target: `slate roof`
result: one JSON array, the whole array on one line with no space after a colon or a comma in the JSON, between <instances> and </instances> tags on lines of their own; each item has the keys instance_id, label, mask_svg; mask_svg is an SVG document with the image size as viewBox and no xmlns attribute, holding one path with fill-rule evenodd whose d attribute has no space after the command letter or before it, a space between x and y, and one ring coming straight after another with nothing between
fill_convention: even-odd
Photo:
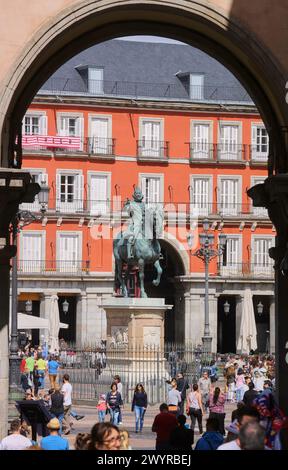
<instances>
[{"instance_id":1,"label":"slate roof","mask_svg":"<svg viewBox=\"0 0 288 470\"><path fill-rule=\"evenodd\" d=\"M164 43L139 42L120 40L110 40L89 48L75 56L59 68L42 87L40 92L66 93L74 93L87 94L87 66L103 68L104 72L104 95L139 97L164 99L162 98L185 100L189 99L189 73L204 74L204 100L220 101L251 102L250 98L237 79L220 63L205 53L188 45Z\"/></svg>"}]
</instances>

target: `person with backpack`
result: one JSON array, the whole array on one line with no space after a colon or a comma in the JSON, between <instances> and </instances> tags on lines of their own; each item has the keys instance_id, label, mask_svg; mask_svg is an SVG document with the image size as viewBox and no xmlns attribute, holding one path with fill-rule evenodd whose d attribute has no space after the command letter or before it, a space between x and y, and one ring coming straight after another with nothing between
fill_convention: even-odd
<instances>
[{"instance_id":1,"label":"person with backpack","mask_svg":"<svg viewBox=\"0 0 288 470\"><path fill-rule=\"evenodd\" d=\"M206 431L199 440L198 440L194 450L216 450L219 446L223 444L224 440L223 435L219 431L219 423L217 418L208 418L206 422Z\"/></svg>"},{"instance_id":2,"label":"person with backpack","mask_svg":"<svg viewBox=\"0 0 288 470\"><path fill-rule=\"evenodd\" d=\"M107 393L106 400L107 409L109 410L110 416L110 422L116 426L118 425L118 421L120 409L123 404L122 398L120 393L117 390L117 384L118 383L114 382L111 385L111 391Z\"/></svg>"}]
</instances>

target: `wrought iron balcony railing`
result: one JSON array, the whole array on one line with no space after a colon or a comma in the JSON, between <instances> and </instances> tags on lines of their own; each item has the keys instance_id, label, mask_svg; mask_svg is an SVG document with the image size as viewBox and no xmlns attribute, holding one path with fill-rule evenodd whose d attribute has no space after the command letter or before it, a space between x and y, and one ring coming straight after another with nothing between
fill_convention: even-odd
<instances>
[{"instance_id":1,"label":"wrought iron balcony railing","mask_svg":"<svg viewBox=\"0 0 288 470\"><path fill-rule=\"evenodd\" d=\"M249 145L249 149L250 159L252 162L262 162L264 163L268 161L268 144L266 145Z\"/></svg>"},{"instance_id":2,"label":"wrought iron balcony railing","mask_svg":"<svg viewBox=\"0 0 288 470\"><path fill-rule=\"evenodd\" d=\"M239 162L247 160L247 153L248 153L246 144L237 144L229 141L225 143L221 143L197 142L189 143L190 153L190 161L193 162L201 161L214 162Z\"/></svg>"},{"instance_id":3,"label":"wrought iron balcony railing","mask_svg":"<svg viewBox=\"0 0 288 470\"><path fill-rule=\"evenodd\" d=\"M155 140L149 140L143 139L137 141L137 158L143 160L147 159L152 160L158 161L156 160L163 159L168 160L169 156L169 142L165 141Z\"/></svg>"},{"instance_id":4,"label":"wrought iron balcony railing","mask_svg":"<svg viewBox=\"0 0 288 470\"><path fill-rule=\"evenodd\" d=\"M274 274L274 269L272 260L268 260L263 262L255 263L244 262L240 263L226 263L226 266L222 263L218 263L218 268L217 266L218 274L222 277L232 278L236 277L267 278L273 278Z\"/></svg>"},{"instance_id":5,"label":"wrought iron balcony railing","mask_svg":"<svg viewBox=\"0 0 288 470\"><path fill-rule=\"evenodd\" d=\"M21 275L29 274L56 275L60 274L75 275L84 275L90 273L90 260L82 261L84 260L76 260L72 261L62 260L22 260L18 260L18 274Z\"/></svg>"}]
</instances>

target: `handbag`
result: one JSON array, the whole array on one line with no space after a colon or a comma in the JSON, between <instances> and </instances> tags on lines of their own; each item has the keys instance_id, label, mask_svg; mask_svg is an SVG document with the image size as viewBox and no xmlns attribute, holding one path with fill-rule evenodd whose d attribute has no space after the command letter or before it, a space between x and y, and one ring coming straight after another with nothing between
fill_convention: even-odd
<instances>
[{"instance_id":1,"label":"handbag","mask_svg":"<svg viewBox=\"0 0 288 470\"><path fill-rule=\"evenodd\" d=\"M168 405L168 411L171 412L177 412L178 410L178 406L176 405Z\"/></svg>"}]
</instances>

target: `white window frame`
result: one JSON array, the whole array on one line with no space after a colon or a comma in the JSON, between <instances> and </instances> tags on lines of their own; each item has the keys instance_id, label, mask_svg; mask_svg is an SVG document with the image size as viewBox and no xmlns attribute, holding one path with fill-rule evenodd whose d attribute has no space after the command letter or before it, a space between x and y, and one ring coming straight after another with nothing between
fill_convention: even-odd
<instances>
[{"instance_id":1,"label":"white window frame","mask_svg":"<svg viewBox=\"0 0 288 470\"><path fill-rule=\"evenodd\" d=\"M89 148L91 150L93 150L94 143L92 141L92 120L95 119L104 119L108 121L108 134L107 139L112 139L112 115L106 114L99 114L89 113L88 116L88 128ZM97 155L102 154L106 155L111 153L109 151L109 145L107 141L107 147L105 152L105 148L102 153L96 153ZM90 152L93 153L95 152Z\"/></svg>"},{"instance_id":2,"label":"white window frame","mask_svg":"<svg viewBox=\"0 0 288 470\"><path fill-rule=\"evenodd\" d=\"M89 193L89 210L91 215L108 215L111 209L111 172L92 171L88 171L87 174ZM105 176L107 179L107 193L106 210L107 211L95 214L93 209L92 208L91 200L90 196L91 184L91 177L93 177L94 176Z\"/></svg>"},{"instance_id":3,"label":"white window frame","mask_svg":"<svg viewBox=\"0 0 288 470\"><path fill-rule=\"evenodd\" d=\"M157 159L162 157L161 152L161 142L164 142L164 118L144 117L140 117L139 120L139 139L141 147L141 156L145 156ZM148 153L150 151L144 147L143 146L144 128L144 123L146 122L152 122L159 123L160 125L159 149L153 149L154 153L158 152L158 155L152 155L146 154L146 149ZM143 155L143 152L145 152L145 155Z\"/></svg>"},{"instance_id":4,"label":"white window frame","mask_svg":"<svg viewBox=\"0 0 288 470\"><path fill-rule=\"evenodd\" d=\"M23 136L36 135L40 135L38 136L45 135L43 136L47 135L48 131L48 126L47 115L46 111L34 110L30 109L32 110L28 110L25 114L22 123L22 134ZM40 119L42 118L46 119L44 121L44 125L42 124L44 128L44 132L42 134L41 131L41 125L39 122L39 133L37 134L26 134L25 131L25 117L32 117L30 118L36 117Z\"/></svg>"},{"instance_id":5,"label":"white window frame","mask_svg":"<svg viewBox=\"0 0 288 470\"><path fill-rule=\"evenodd\" d=\"M191 148L191 152L190 156L192 160L209 160L213 159L213 121L211 120L195 120L191 119L190 122L190 136ZM198 125L207 125L209 126L208 135L208 147L206 152L205 153L205 147L203 151L204 156L198 157L196 155L196 151L194 145L194 140L193 142L195 131L195 126Z\"/></svg>"},{"instance_id":6,"label":"white window frame","mask_svg":"<svg viewBox=\"0 0 288 470\"><path fill-rule=\"evenodd\" d=\"M267 162L268 158L269 148L269 135L265 126L263 122L252 122L251 125L251 160L254 161ZM257 148L254 148L253 137L253 128L256 128L254 127L265 129L267 133L267 154L266 154L262 152L257 152Z\"/></svg>"},{"instance_id":7,"label":"white window frame","mask_svg":"<svg viewBox=\"0 0 288 470\"><path fill-rule=\"evenodd\" d=\"M190 210L193 214L193 216L206 216L213 212L213 175L201 174L192 174L194 175L190 175L190 189L189 193L190 203ZM195 207L192 201L193 197L193 186L194 180L198 180L196 179L205 179L209 181L208 184L208 195L207 208L200 208Z\"/></svg>"},{"instance_id":8,"label":"white window frame","mask_svg":"<svg viewBox=\"0 0 288 470\"><path fill-rule=\"evenodd\" d=\"M228 175L229 174L225 175L218 175L217 182L217 209L218 213L228 217L235 216L239 215L239 212L241 215L242 209L242 176ZM224 210L221 206L221 181L224 180L228 180L226 179L233 180L237 180L238 182L237 200L236 204L236 208L232 207L224 208Z\"/></svg>"},{"instance_id":9,"label":"white window frame","mask_svg":"<svg viewBox=\"0 0 288 470\"><path fill-rule=\"evenodd\" d=\"M262 265L257 266L254 261L255 253L255 247L256 243L254 243L258 240L266 240L271 241L271 246L268 248L274 247L275 245L275 236L267 235L266 234L260 235L252 234L251 237L251 272L256 275L266 276L270 277L273 276L274 272L273 265L273 260L269 257L268 250L267 253L268 262L267 266L260 266Z\"/></svg>"},{"instance_id":10,"label":"white window frame","mask_svg":"<svg viewBox=\"0 0 288 470\"><path fill-rule=\"evenodd\" d=\"M83 113L65 112L57 112L56 116L57 132L57 136L65 137L65 135L61 135L61 119L64 118L69 118L78 119L80 120L79 125L79 135L76 134L72 136L67 135L66 137L80 137L80 146L79 150L81 151L83 150L84 132L84 120Z\"/></svg>"},{"instance_id":11,"label":"white window frame","mask_svg":"<svg viewBox=\"0 0 288 470\"><path fill-rule=\"evenodd\" d=\"M139 173L138 180L140 189L141 187L142 189L142 178L158 178L160 181L160 203L158 203L158 205L160 204L162 208L164 204L164 174L162 173ZM150 207L154 207L154 204L152 203L151 202ZM144 200L142 201L145 201L145 196L144 194Z\"/></svg>"},{"instance_id":12,"label":"white window frame","mask_svg":"<svg viewBox=\"0 0 288 470\"><path fill-rule=\"evenodd\" d=\"M229 238L230 239L238 239L239 241L238 259L235 265L229 265L223 266L223 255L220 256L220 272L221 276L225 276L230 277L242 275L242 259L243 255L242 250L243 250L242 245L243 244L242 235L234 234L226 234L227 236L227 242Z\"/></svg>"},{"instance_id":13,"label":"white window frame","mask_svg":"<svg viewBox=\"0 0 288 470\"><path fill-rule=\"evenodd\" d=\"M205 74L201 73L190 73L189 76L189 96L190 100L204 100L204 88ZM200 87L199 85L199 90L193 90L192 87L192 77L194 76L201 77L202 81L202 83Z\"/></svg>"},{"instance_id":14,"label":"white window frame","mask_svg":"<svg viewBox=\"0 0 288 470\"><path fill-rule=\"evenodd\" d=\"M57 231L56 232L56 249L57 271L70 274L69 273L79 272L82 268L82 252L83 248L82 245L83 239L83 235L82 231L65 231L59 230ZM61 266L61 261L64 261L61 259L60 246L60 240L61 236L68 236L70 235L74 235L78 237L78 258L76 261L76 266L71 265L71 269L67 269L67 266L66 266L62 264Z\"/></svg>"},{"instance_id":15,"label":"white window frame","mask_svg":"<svg viewBox=\"0 0 288 470\"><path fill-rule=\"evenodd\" d=\"M268 216L269 218L267 209L263 207L254 207L251 201L252 212L255 216L263 218L264 216L266 219ZM265 180L266 178L266 176L260 177L262 176L251 176L251 187L253 187L255 185L259 184Z\"/></svg>"},{"instance_id":16,"label":"white window frame","mask_svg":"<svg viewBox=\"0 0 288 470\"><path fill-rule=\"evenodd\" d=\"M89 67L87 67L88 83L88 93L90 93L94 95L103 95L104 93L104 69L103 67L91 66ZM92 89L91 91L90 80L90 71L92 70L101 70L102 74L102 78L99 82L99 88L98 90L96 86L94 90Z\"/></svg>"},{"instance_id":17,"label":"white window frame","mask_svg":"<svg viewBox=\"0 0 288 470\"><path fill-rule=\"evenodd\" d=\"M56 210L63 213L70 213L79 212L83 211L84 195L84 179L82 170L78 170L70 169L72 170L62 169L56 169ZM61 175L70 176L70 175L75 177L79 176L83 180L83 184L81 190L82 194L82 198L78 199L75 196L73 202L61 202L61 184L59 189L57 183L58 178L57 175ZM60 198L57 198L58 193ZM76 188L73 189L76 190Z\"/></svg>"},{"instance_id":18,"label":"white window frame","mask_svg":"<svg viewBox=\"0 0 288 470\"><path fill-rule=\"evenodd\" d=\"M240 121L231 121L221 120L220 122L219 120L218 133L218 158L222 161L240 161L243 159L242 152L242 122ZM222 149L221 136L221 129L225 126L231 126L238 127L238 137L236 145L236 153L234 152L231 153L232 157L228 158L227 159L225 155L228 153Z\"/></svg>"},{"instance_id":19,"label":"white window frame","mask_svg":"<svg viewBox=\"0 0 288 470\"><path fill-rule=\"evenodd\" d=\"M44 269L45 271L46 255L46 230L22 230L20 233L20 259L24 265L18 266L22 272L33 273L40 273ZM36 268L31 270L29 266L29 261L33 260L24 260L24 242L23 237L31 235L36 235L34 234L41 236L41 257L38 267L36 262ZM27 261L27 263L24 262Z\"/></svg>"}]
</instances>

